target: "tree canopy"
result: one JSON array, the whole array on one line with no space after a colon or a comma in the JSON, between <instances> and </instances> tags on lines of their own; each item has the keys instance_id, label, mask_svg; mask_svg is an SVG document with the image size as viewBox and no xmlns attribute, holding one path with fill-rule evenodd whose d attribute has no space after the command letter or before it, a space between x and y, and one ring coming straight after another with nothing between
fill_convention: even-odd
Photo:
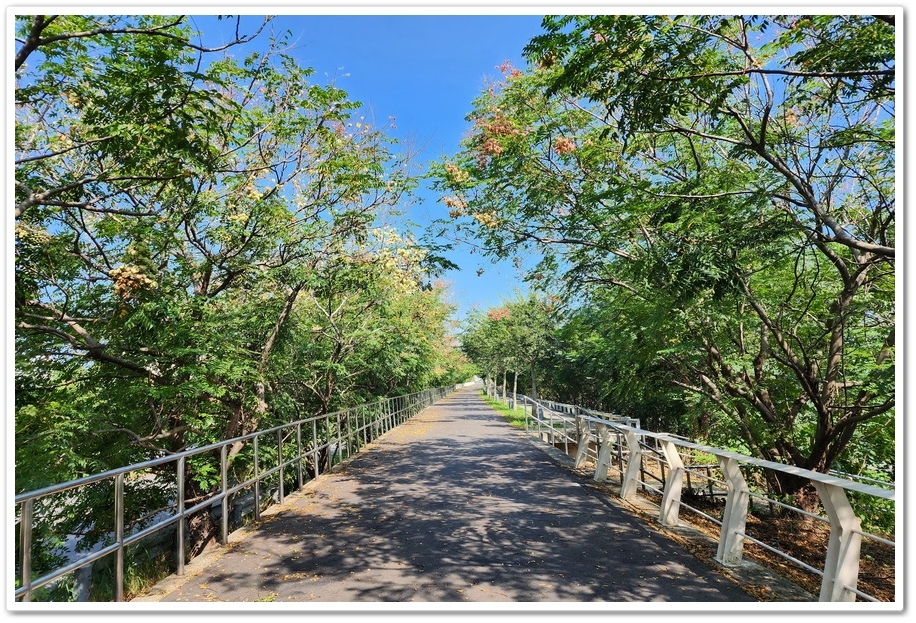
<instances>
[{"instance_id":1,"label":"tree canopy","mask_svg":"<svg viewBox=\"0 0 916 623\"><path fill-rule=\"evenodd\" d=\"M17 18L15 163L16 491L24 491L243 434L279 421L463 380L469 369L450 343L452 310L432 259L400 217L400 206L417 185L414 164L391 136L359 120L360 104L334 85L312 82L311 72L286 53L283 35L252 48L248 43L267 37L263 27L217 47L206 47L186 18L171 16L21 16ZM188 478L188 500L207 490L206 478ZM206 540L206 526L194 538Z\"/></svg>"},{"instance_id":2,"label":"tree canopy","mask_svg":"<svg viewBox=\"0 0 916 623\"><path fill-rule=\"evenodd\" d=\"M758 456L824 472L859 451L850 444L893 421L895 321L895 36L893 20L882 16L684 16L604 15L546 17L540 34L526 47L529 68L504 67L503 78L480 95L467 119L474 125L461 153L438 164L438 183L456 228L478 239L495 258L534 251L543 259L528 278L575 298L580 329L601 336L605 381L581 381L621 400L622 391L683 401L691 417ZM786 479L773 487L792 494L801 483ZM601 325L582 327L585 319L600 319Z\"/></svg>"}]
</instances>

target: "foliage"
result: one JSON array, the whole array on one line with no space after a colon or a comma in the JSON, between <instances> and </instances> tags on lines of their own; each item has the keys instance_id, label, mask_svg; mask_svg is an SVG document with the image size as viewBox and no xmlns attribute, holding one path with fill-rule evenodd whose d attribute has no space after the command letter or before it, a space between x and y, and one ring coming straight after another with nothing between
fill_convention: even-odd
<instances>
[{"instance_id":1,"label":"foliage","mask_svg":"<svg viewBox=\"0 0 916 623\"><path fill-rule=\"evenodd\" d=\"M531 65L527 71L504 67L504 76L477 99L468 120L474 125L461 153L437 166L437 180L455 227L476 237L491 256L507 258L532 250L542 258L528 278L543 289L562 289L579 309L566 326L558 367L582 365L580 378L556 376L557 388L587 390L595 401L626 408L636 402L661 405L675 427L733 443L761 457L820 471L863 462L852 457L880 448L878 464L892 463L893 445L888 438L894 410L894 107L894 27L887 19L868 16L602 16L550 16L526 49ZM778 492L794 493L802 482L788 477L769 484ZM871 421L885 427L881 439L867 436Z\"/></svg>"},{"instance_id":2,"label":"foliage","mask_svg":"<svg viewBox=\"0 0 916 623\"><path fill-rule=\"evenodd\" d=\"M501 401L490 398L484 393L482 397L484 401L505 418L508 423L518 428L524 429L527 417L525 409L518 406L511 408Z\"/></svg>"},{"instance_id":3,"label":"foliage","mask_svg":"<svg viewBox=\"0 0 916 623\"><path fill-rule=\"evenodd\" d=\"M461 340L462 349L469 359L474 362L485 378L495 379L501 375L504 380L511 370L515 385L520 372L527 372L531 382L529 396L537 397L537 378L542 372L541 363L551 350L553 334L555 329L555 317L558 311L556 299L542 299L530 294L527 298L520 296L502 307L491 309L485 314L478 312L469 316Z\"/></svg>"},{"instance_id":4,"label":"foliage","mask_svg":"<svg viewBox=\"0 0 916 623\"><path fill-rule=\"evenodd\" d=\"M400 205L416 185L411 163L392 139L357 116L360 106L334 85L318 85L287 51L286 34L249 49L266 26L210 49L182 16L19 16L17 20L15 166L16 490L21 492L232 437L294 417L424 388L469 373L449 339L451 310L444 287L430 282L437 262L398 223ZM213 461L188 466L186 499L195 500L212 490L218 476ZM106 537L81 523L98 499L77 500L67 521L84 532L86 546ZM206 541L213 526L204 521L192 536L197 545ZM169 493L149 491L148 509ZM246 456L236 456L233 467L244 472Z\"/></svg>"}]
</instances>

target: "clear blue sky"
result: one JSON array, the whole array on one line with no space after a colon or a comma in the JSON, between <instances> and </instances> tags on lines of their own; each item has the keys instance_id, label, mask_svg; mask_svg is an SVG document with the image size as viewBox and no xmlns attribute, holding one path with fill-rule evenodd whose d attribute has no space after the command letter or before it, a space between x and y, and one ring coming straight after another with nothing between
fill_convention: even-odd
<instances>
[{"instance_id":1,"label":"clear blue sky","mask_svg":"<svg viewBox=\"0 0 916 623\"><path fill-rule=\"evenodd\" d=\"M314 81L321 83L332 81L354 100L361 102L380 124L394 116L397 129L388 131L400 141L422 148L418 159L424 170L427 162L455 153L469 126L464 117L471 111L471 102L484 90L487 78L499 78L498 66L506 60L523 69L522 48L540 29L541 15L424 15L421 7L415 15L317 15L295 14L276 17L272 25L275 32L290 30L295 47L291 54L303 65L315 69ZM526 289L514 268L507 264L494 265L462 244L448 257L462 268L444 276L452 285L452 299L458 306L458 318L475 305L485 310L515 296L515 289ZM421 226L448 213L435 193L421 189L417 203L409 208L408 217ZM227 29L230 24L200 17L194 19L207 41L221 35L209 28Z\"/></svg>"}]
</instances>

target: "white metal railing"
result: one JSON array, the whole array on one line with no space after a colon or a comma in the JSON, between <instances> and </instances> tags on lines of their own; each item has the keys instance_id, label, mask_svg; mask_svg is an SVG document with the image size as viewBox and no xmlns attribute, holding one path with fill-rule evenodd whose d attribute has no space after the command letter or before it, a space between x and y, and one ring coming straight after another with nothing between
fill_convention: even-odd
<instances>
[{"instance_id":1,"label":"white metal railing","mask_svg":"<svg viewBox=\"0 0 916 623\"><path fill-rule=\"evenodd\" d=\"M183 574L187 555L185 539L188 519L201 512L213 512L220 520L220 543L228 542L230 515L235 514L236 493L253 488L253 512L255 521L260 519L265 483L275 483L275 488L266 503L283 503L288 479L301 490L307 478L318 476L324 463L328 468L357 452L365 445L457 389L454 385L392 398L294 422L232 439L17 495L15 499L16 548L15 599L22 602L31 602L35 591L58 582L69 574L88 569L96 562L108 557L114 557L114 601L124 601L125 549L167 529L176 535L175 566L179 575ZM53 515L87 487L110 487L111 508L99 510L101 515L110 513L114 519L108 544L88 553L74 553L64 565L42 572L39 578L33 572L33 547L43 547L47 543L33 541L33 528L37 522L53 528ZM185 482L193 463L218 455L218 483L202 501L196 499L190 507L185 498ZM126 506L127 493L137 494L150 485L169 492L172 502L152 515L140 518ZM237 453L242 450L251 451L253 474L237 483L230 478L230 447ZM60 534L55 539L63 540L70 535ZM310 462L311 474L306 473ZM325 460L318 459L325 452Z\"/></svg>"},{"instance_id":2,"label":"white metal railing","mask_svg":"<svg viewBox=\"0 0 916 623\"><path fill-rule=\"evenodd\" d=\"M526 430L545 442L569 452L570 445L576 447L575 466L582 469L589 461L594 462L594 480L601 482L607 481L609 471L617 471L620 498L632 499L640 489L660 495L659 520L663 526L677 526L682 505L720 526L716 561L725 566L741 565L745 540L751 542L822 578L819 599L823 602L866 600L881 601L857 588L862 538L891 547L896 547L895 541L864 531L848 496L847 492L895 502L894 484L874 481L858 481L835 474L827 474L743 455L735 452L699 444L672 434L642 430L637 420L596 412L565 404L533 399L523 395L504 395L498 386L491 384L486 388L487 394L509 401L514 400L526 409ZM753 503L780 507L829 525L829 538L822 567L817 568L747 534L746 525L749 509ZM744 473L751 470L770 470L809 480L817 492L824 514L810 513L751 490ZM724 497L726 503L720 519L688 504L683 495L685 483L689 491ZM715 456L717 464L685 464L684 458L695 455ZM692 487L697 480L705 483L698 488ZM656 469L651 469L646 463L655 463Z\"/></svg>"}]
</instances>

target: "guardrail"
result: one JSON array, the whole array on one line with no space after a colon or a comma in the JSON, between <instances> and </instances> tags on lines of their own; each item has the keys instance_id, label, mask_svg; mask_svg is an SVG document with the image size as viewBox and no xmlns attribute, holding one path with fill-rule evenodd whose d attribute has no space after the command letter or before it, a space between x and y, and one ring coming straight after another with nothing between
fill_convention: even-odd
<instances>
[{"instance_id":1,"label":"guardrail","mask_svg":"<svg viewBox=\"0 0 916 623\"><path fill-rule=\"evenodd\" d=\"M894 484L870 482L885 485L889 488L743 455L735 452L699 444L675 435L642 430L637 421L559 403L532 399L519 393L515 398L503 394L498 387L488 387L487 392L508 401L514 400L526 409L526 430L548 443L569 453L570 446L575 449L575 466L582 469L590 460L594 465L594 481L607 482L610 471L617 474L621 499L631 499L639 492L649 492L660 498L658 505L660 524L669 527L679 526L682 506L719 526L716 561L724 566L737 566L742 563L745 542L752 542L803 569L821 577L819 602L881 601L857 588L863 538L896 549L894 540L864 531L847 494L851 493L895 502ZM829 525L829 537L822 566L817 568L747 534L748 512L755 504L781 508ZM808 480L817 492L824 514L811 513L752 490L745 475L750 470L772 470ZM725 498L721 516L713 516L687 503L684 498L685 490L697 495ZM693 456L715 456L716 464L690 464Z\"/></svg>"},{"instance_id":2,"label":"guardrail","mask_svg":"<svg viewBox=\"0 0 916 623\"><path fill-rule=\"evenodd\" d=\"M231 517L238 514L239 492L253 489L251 509L257 522L264 503L283 503L289 480L300 490L308 479L319 477L322 465L330 468L359 451L365 445L455 390L455 385L388 399L298 421L164 457L112 470L15 496L16 546L15 600L29 603L38 589L60 582L65 576L91 568L93 564L109 557L114 557L114 601L124 601L125 549L166 531L175 533L175 572L182 576L188 553L186 548L187 520L200 512L212 512L220 521L219 542L227 544ZM67 563L33 577L33 548L44 545L33 541L33 528L39 521L46 527L55 524L54 515L80 492L99 486L110 488L111 509L99 509L99 516L111 515L113 519L109 543L89 553L73 553ZM189 507L185 495L185 483L196 463L215 469L207 459L218 454L218 485L202 500L196 500ZM165 491L173 501L151 514L127 509L127 498L139 497L152 490ZM230 476L230 446L235 454L247 450L253 461L253 474L236 482ZM55 537L62 541L73 535L61 534Z\"/></svg>"}]
</instances>

